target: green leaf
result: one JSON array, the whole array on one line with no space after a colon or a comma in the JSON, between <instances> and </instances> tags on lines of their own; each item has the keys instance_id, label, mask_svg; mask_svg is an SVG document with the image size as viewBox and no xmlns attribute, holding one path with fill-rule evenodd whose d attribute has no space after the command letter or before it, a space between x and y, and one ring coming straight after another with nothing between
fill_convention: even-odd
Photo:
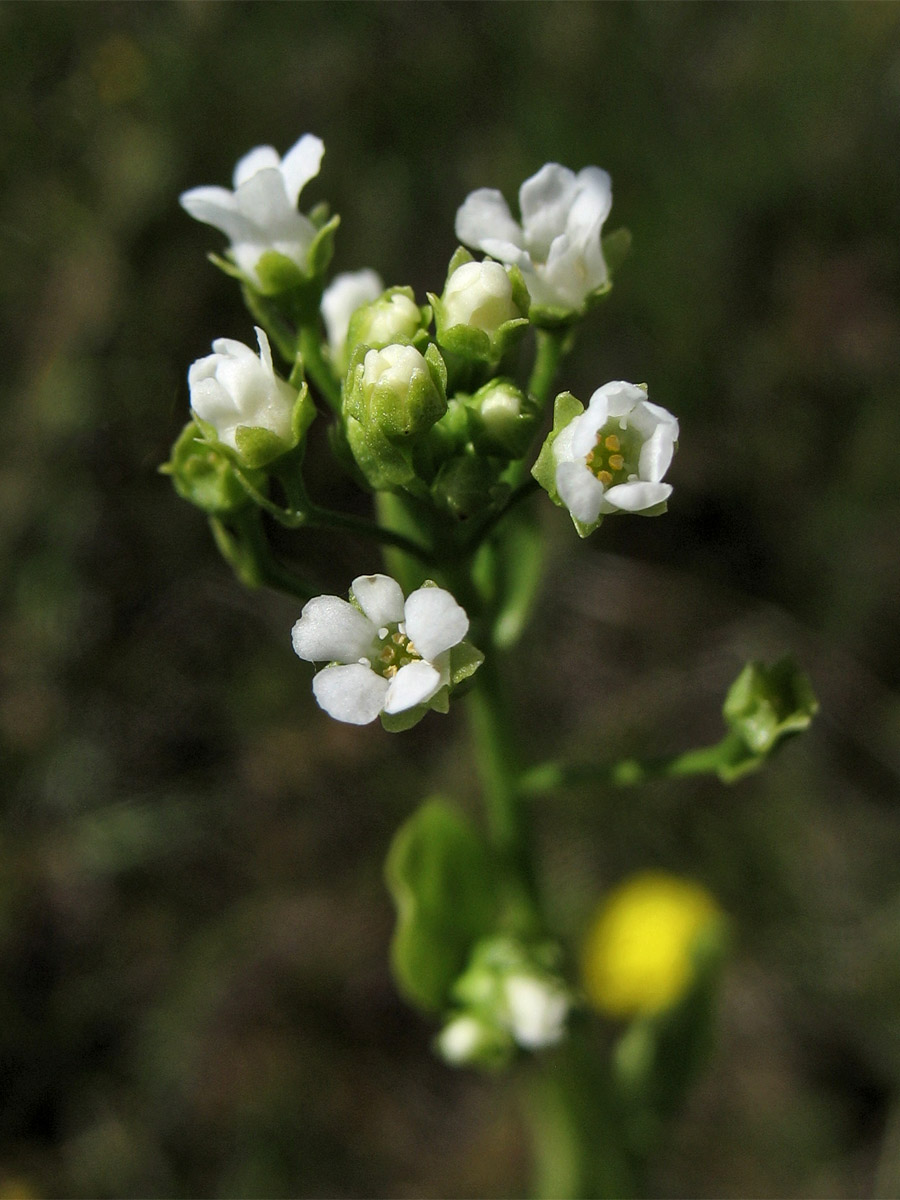
<instances>
[{"instance_id":1,"label":"green leaf","mask_svg":"<svg viewBox=\"0 0 900 1200\"><path fill-rule=\"evenodd\" d=\"M386 861L386 882L397 909L398 919L392 946L392 966L399 990L412 1002L425 1010L436 1011L446 1005L453 984L466 965L472 945L492 928L496 911L492 866L485 845L468 820L446 801L436 798L426 802L397 831Z\"/></svg>"}]
</instances>

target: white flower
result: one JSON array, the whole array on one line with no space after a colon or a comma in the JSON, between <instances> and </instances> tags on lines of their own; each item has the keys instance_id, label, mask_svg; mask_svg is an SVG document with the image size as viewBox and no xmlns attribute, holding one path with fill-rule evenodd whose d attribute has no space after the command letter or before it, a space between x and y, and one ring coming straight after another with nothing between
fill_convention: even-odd
<instances>
[{"instance_id":1,"label":"white flower","mask_svg":"<svg viewBox=\"0 0 900 1200\"><path fill-rule=\"evenodd\" d=\"M357 577L350 588L358 607L336 596L321 596L308 601L292 631L293 648L299 657L309 661L330 663L314 677L313 690L318 704L335 719L358 725L368 724L380 714L398 714L430 701L450 680L450 650L463 640L470 624L466 613L447 590L428 585L415 591L405 600L399 584L388 576L377 574Z\"/></svg>"},{"instance_id":2,"label":"white flower","mask_svg":"<svg viewBox=\"0 0 900 1200\"><path fill-rule=\"evenodd\" d=\"M504 980L504 994L507 1008L506 1023L516 1042L526 1049L537 1049L556 1044L562 1039L570 1004L568 995L562 986L552 979L526 974L512 974Z\"/></svg>"},{"instance_id":3,"label":"white flower","mask_svg":"<svg viewBox=\"0 0 900 1200\"><path fill-rule=\"evenodd\" d=\"M448 279L443 296L443 325L448 328L458 325L467 325L481 330L492 337L505 322L519 318L523 315L513 298L512 284L507 272L501 264L496 262L469 262L458 267Z\"/></svg>"},{"instance_id":4,"label":"white flower","mask_svg":"<svg viewBox=\"0 0 900 1200\"><path fill-rule=\"evenodd\" d=\"M522 224L515 221L501 192L485 188L471 192L456 214L456 234L460 241L508 264L516 264L522 270L533 304L578 311L590 294L608 283L608 273L601 246L601 230L612 206L611 181L607 171L590 166L577 174L555 163L548 163L522 184L519 194Z\"/></svg>"},{"instance_id":5,"label":"white flower","mask_svg":"<svg viewBox=\"0 0 900 1200\"><path fill-rule=\"evenodd\" d=\"M269 431L287 443L292 439L292 416L298 392L275 374L270 346L265 331L256 326L259 356L248 346L234 339L222 338L213 342L214 353L194 362L188 373L191 407L196 416L212 425L220 441L237 450L236 432L240 428L261 428Z\"/></svg>"},{"instance_id":6,"label":"white flower","mask_svg":"<svg viewBox=\"0 0 900 1200\"><path fill-rule=\"evenodd\" d=\"M339 363L342 359L351 318L359 307L377 299L384 290L384 284L377 272L369 268L355 272L342 273L336 276L323 295L320 306L326 329L332 360ZM418 324L419 313L417 308L415 317Z\"/></svg>"},{"instance_id":7,"label":"white flower","mask_svg":"<svg viewBox=\"0 0 900 1200\"><path fill-rule=\"evenodd\" d=\"M259 283L256 269L260 258L267 251L277 251L305 271L308 252L317 232L309 218L297 211L299 193L318 172L325 147L319 138L307 133L281 158L272 146L260 146L252 150L237 162L233 178L234 191L215 186L198 187L183 193L179 201L191 216L222 231L231 241L231 252L237 265L243 273Z\"/></svg>"},{"instance_id":8,"label":"white flower","mask_svg":"<svg viewBox=\"0 0 900 1200\"><path fill-rule=\"evenodd\" d=\"M609 382L593 393L586 411L572 420L555 438L552 449L555 466L555 488L575 519L585 525L593 525L604 515L618 510L635 513L655 509L666 501L672 490L671 485L661 482L671 462L678 435L678 421L668 411L649 402L643 389L626 381Z\"/></svg>"}]
</instances>

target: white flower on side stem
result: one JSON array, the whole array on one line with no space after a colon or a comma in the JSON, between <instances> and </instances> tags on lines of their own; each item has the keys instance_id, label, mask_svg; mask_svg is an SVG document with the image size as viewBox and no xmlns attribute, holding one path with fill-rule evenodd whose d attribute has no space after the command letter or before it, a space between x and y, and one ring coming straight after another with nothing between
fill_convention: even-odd
<instances>
[{"instance_id":1,"label":"white flower on side stem","mask_svg":"<svg viewBox=\"0 0 900 1200\"><path fill-rule=\"evenodd\" d=\"M601 244L601 231L612 204L611 181L607 171L589 166L577 174L557 163L548 163L522 184L519 194L522 223L516 222L503 195L495 189L482 188L470 193L456 214L456 235L464 245L479 249L502 262L520 267L534 305L558 311L580 311L588 298L608 285L608 272Z\"/></svg>"},{"instance_id":2,"label":"white flower on side stem","mask_svg":"<svg viewBox=\"0 0 900 1200\"><path fill-rule=\"evenodd\" d=\"M449 592L431 584L415 590L405 601L399 584L389 576L377 574L357 577L351 586L352 603L335 596L321 596L308 601L292 631L293 648L299 657L308 661L330 663L314 677L313 691L319 705L334 719L357 725L368 724L380 715L394 716L428 704L444 688L455 682L451 669L451 650L461 645L470 625L466 613ZM479 657L466 672L471 673L480 661Z\"/></svg>"},{"instance_id":3,"label":"white flower on side stem","mask_svg":"<svg viewBox=\"0 0 900 1200\"><path fill-rule=\"evenodd\" d=\"M671 485L661 482L671 462L678 435L678 421L668 411L649 402L645 390L626 381L608 383L595 391L585 412L571 421L555 440L553 447L556 464L556 486L561 498L574 516L585 524L593 523L600 515L618 511L637 513L657 509L673 491Z\"/></svg>"},{"instance_id":4,"label":"white flower on side stem","mask_svg":"<svg viewBox=\"0 0 900 1200\"><path fill-rule=\"evenodd\" d=\"M337 275L323 294L320 307L326 329L328 344L334 363L343 363L346 341L351 318L358 308L378 298L384 292L384 284L378 273L371 269L365 269L355 272L348 272Z\"/></svg>"},{"instance_id":5,"label":"white flower on side stem","mask_svg":"<svg viewBox=\"0 0 900 1200\"><path fill-rule=\"evenodd\" d=\"M189 370L190 405L195 415L213 427L219 441L238 451L237 431L242 428L266 430L288 445L292 440L292 423L299 392L276 375L267 334L256 326L259 354L235 339L221 338L213 342L213 353L194 362Z\"/></svg>"},{"instance_id":6,"label":"white flower on side stem","mask_svg":"<svg viewBox=\"0 0 900 1200\"><path fill-rule=\"evenodd\" d=\"M183 193L180 198L181 205L191 216L222 231L230 240L231 253L238 268L253 281L260 283L257 266L264 253L273 251L292 261L305 275L310 249L318 232L312 221L297 210L299 195L305 185L318 174L324 150L322 140L307 133L281 158L272 146L258 146L239 160L234 171L233 191L217 186L202 186Z\"/></svg>"},{"instance_id":7,"label":"white flower on side stem","mask_svg":"<svg viewBox=\"0 0 900 1200\"><path fill-rule=\"evenodd\" d=\"M613 381L594 391L587 409L570 393L562 393L555 399L554 426L543 447L532 473L554 502L569 509L579 535L586 536L600 524L604 516L620 511L650 516L663 512L673 488L662 480L672 460L679 432L678 420L665 409L648 401L645 388L623 381Z\"/></svg>"}]
</instances>

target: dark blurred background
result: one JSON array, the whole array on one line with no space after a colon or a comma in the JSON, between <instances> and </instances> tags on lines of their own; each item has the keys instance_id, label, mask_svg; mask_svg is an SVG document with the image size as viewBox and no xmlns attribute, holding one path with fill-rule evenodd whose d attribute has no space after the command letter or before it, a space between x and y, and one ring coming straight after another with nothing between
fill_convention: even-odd
<instances>
[{"instance_id":1,"label":"dark blurred background","mask_svg":"<svg viewBox=\"0 0 900 1200\"><path fill-rule=\"evenodd\" d=\"M0 300L4 349L0 509L2 821L0 839L0 1196L514 1196L527 1187L528 1153L512 1083L449 1071L428 1055L433 1029L396 999L385 962L392 921L380 867L393 830L423 796L440 787L475 808L459 708L399 737L330 723L312 704L309 669L290 653L288 632L299 606L278 595L243 591L217 556L202 518L156 472L187 415L186 367L219 335L253 340L236 288L204 259L224 241L177 207L187 186L228 182L237 157L261 142L285 151L306 130L324 138L327 156L303 203L325 198L343 216L334 269L374 266L388 282L441 290L458 203L477 185L515 191L544 161L605 166L614 178L613 226L628 225L635 244L608 303L588 321L560 382L584 398L609 378L643 380L683 426L669 515L658 521L615 520L580 545L563 513L546 511L554 567L538 607L535 642L515 658L520 727L536 752L672 751L719 738L721 697L745 659L793 653L811 674L823 706L815 728L762 773L729 790L707 781L551 799L538 813L548 888L560 924L574 939L601 891L633 870L657 866L702 880L734 919L735 955L726 980L719 1051L655 1170L659 1195L894 1197L900 1189L900 590L900 236L900 8L897 4L289 3L7 3L0 7ZM378 565L370 547L309 538L308 554L333 591ZM351 504L350 488L319 471L314 485Z\"/></svg>"}]
</instances>

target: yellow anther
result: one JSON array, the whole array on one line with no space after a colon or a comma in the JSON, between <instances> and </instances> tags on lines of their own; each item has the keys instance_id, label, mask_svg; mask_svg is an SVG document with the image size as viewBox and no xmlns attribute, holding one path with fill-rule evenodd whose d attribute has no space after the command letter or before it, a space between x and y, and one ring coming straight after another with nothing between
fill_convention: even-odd
<instances>
[{"instance_id":1,"label":"yellow anther","mask_svg":"<svg viewBox=\"0 0 900 1200\"><path fill-rule=\"evenodd\" d=\"M624 466L625 459L620 453L615 453L610 455L608 460L609 466L613 471L620 471Z\"/></svg>"},{"instance_id":2,"label":"yellow anther","mask_svg":"<svg viewBox=\"0 0 900 1200\"><path fill-rule=\"evenodd\" d=\"M596 477L601 483L608 487L612 485L613 481L613 476L609 471L601 470Z\"/></svg>"},{"instance_id":3,"label":"yellow anther","mask_svg":"<svg viewBox=\"0 0 900 1200\"><path fill-rule=\"evenodd\" d=\"M395 665L390 665L384 672L384 677L389 679L394 677L397 673L399 668Z\"/></svg>"},{"instance_id":4,"label":"yellow anther","mask_svg":"<svg viewBox=\"0 0 900 1200\"><path fill-rule=\"evenodd\" d=\"M379 656L380 660L385 663L389 663L392 659L394 655L394 651L390 647L386 646L381 652Z\"/></svg>"},{"instance_id":5,"label":"yellow anther","mask_svg":"<svg viewBox=\"0 0 900 1200\"><path fill-rule=\"evenodd\" d=\"M398 632L397 632L392 635L391 640L398 646L403 644L406 640L404 636Z\"/></svg>"},{"instance_id":6,"label":"yellow anther","mask_svg":"<svg viewBox=\"0 0 900 1200\"><path fill-rule=\"evenodd\" d=\"M615 435L610 435L605 438L604 444L607 449L612 452L619 452L621 447L619 438Z\"/></svg>"}]
</instances>

